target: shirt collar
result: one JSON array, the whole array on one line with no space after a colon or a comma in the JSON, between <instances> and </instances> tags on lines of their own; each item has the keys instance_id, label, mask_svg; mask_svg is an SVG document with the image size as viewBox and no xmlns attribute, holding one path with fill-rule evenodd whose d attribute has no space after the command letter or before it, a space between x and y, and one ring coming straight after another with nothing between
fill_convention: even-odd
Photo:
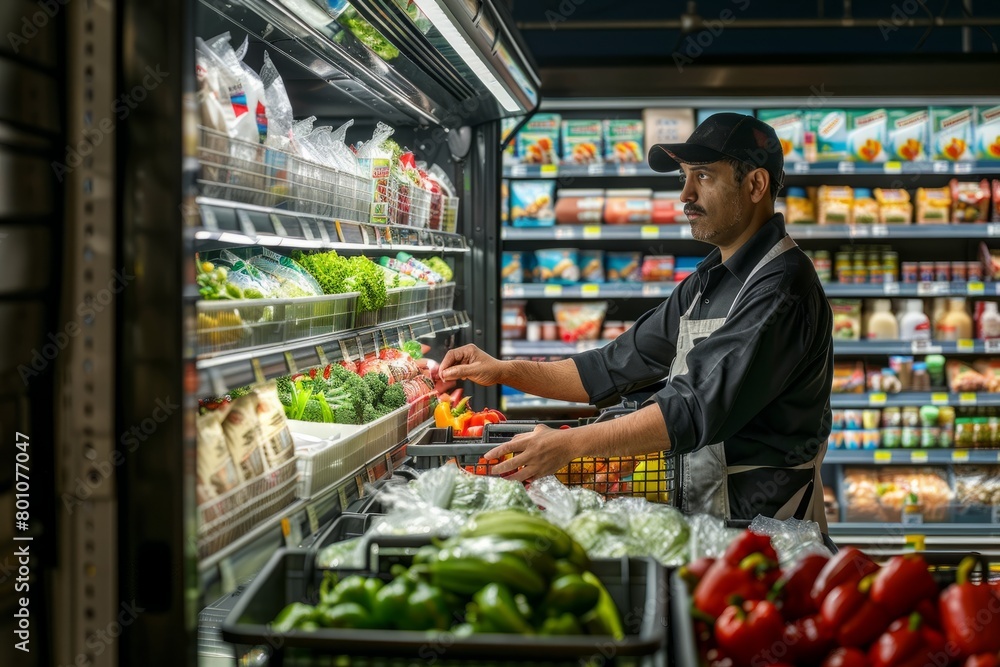
<instances>
[{"instance_id":1,"label":"shirt collar","mask_svg":"<svg viewBox=\"0 0 1000 667\"><path fill-rule=\"evenodd\" d=\"M763 225L760 229L723 264L741 283L745 283L753 270L764 256L786 235L785 224L782 214L777 213Z\"/></svg>"}]
</instances>

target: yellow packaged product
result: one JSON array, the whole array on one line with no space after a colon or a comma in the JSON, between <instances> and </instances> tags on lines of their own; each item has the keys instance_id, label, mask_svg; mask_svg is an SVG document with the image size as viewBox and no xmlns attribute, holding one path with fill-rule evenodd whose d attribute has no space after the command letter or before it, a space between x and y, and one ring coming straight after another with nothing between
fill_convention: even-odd
<instances>
[{"instance_id":1,"label":"yellow packaged product","mask_svg":"<svg viewBox=\"0 0 1000 667\"><path fill-rule=\"evenodd\" d=\"M865 189L859 188L854 190L854 197L852 205L851 222L855 224L870 224L879 222L879 206L870 189Z\"/></svg>"},{"instance_id":2,"label":"yellow packaged product","mask_svg":"<svg viewBox=\"0 0 1000 667\"><path fill-rule=\"evenodd\" d=\"M813 202L808 196L806 192L803 188L789 188L786 200L786 220L788 224L814 224L816 219Z\"/></svg>"},{"instance_id":3,"label":"yellow packaged product","mask_svg":"<svg viewBox=\"0 0 1000 667\"><path fill-rule=\"evenodd\" d=\"M951 200L951 193L948 187L942 188L918 188L916 195L916 223L921 224L946 224L950 222Z\"/></svg>"},{"instance_id":4,"label":"yellow packaged product","mask_svg":"<svg viewBox=\"0 0 1000 667\"><path fill-rule=\"evenodd\" d=\"M873 192L879 208L878 222L883 224L896 223L910 223L913 215L913 209L908 191L900 189L889 189L875 188Z\"/></svg>"},{"instance_id":5,"label":"yellow packaged product","mask_svg":"<svg viewBox=\"0 0 1000 667\"><path fill-rule=\"evenodd\" d=\"M851 222L851 218L854 195L852 188L848 186L820 186L817 194L818 208L817 223L822 224L847 224Z\"/></svg>"}]
</instances>

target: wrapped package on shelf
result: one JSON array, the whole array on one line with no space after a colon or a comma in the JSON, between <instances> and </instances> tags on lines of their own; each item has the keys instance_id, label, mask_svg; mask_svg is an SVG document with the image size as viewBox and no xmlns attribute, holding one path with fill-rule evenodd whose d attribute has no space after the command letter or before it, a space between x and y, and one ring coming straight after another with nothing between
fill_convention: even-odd
<instances>
[{"instance_id":1,"label":"wrapped package on shelf","mask_svg":"<svg viewBox=\"0 0 1000 667\"><path fill-rule=\"evenodd\" d=\"M844 508L845 522L870 522L899 523L902 519L904 507L908 502L910 494L915 494L917 504L921 509L924 523L937 523L947 521L953 494L948 481L948 470L937 467L849 467L844 470L843 484L845 504Z\"/></svg>"}]
</instances>

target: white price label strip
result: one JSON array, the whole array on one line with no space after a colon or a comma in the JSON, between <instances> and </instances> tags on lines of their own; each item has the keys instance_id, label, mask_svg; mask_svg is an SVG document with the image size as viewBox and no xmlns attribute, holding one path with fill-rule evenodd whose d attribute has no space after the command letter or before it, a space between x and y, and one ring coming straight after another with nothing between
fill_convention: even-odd
<instances>
[{"instance_id":1,"label":"white price label strip","mask_svg":"<svg viewBox=\"0 0 1000 667\"><path fill-rule=\"evenodd\" d=\"M991 339L984 341L984 345L986 353L1000 353L1000 339Z\"/></svg>"},{"instance_id":2,"label":"white price label strip","mask_svg":"<svg viewBox=\"0 0 1000 667\"><path fill-rule=\"evenodd\" d=\"M809 173L810 169L809 163L800 161L795 163L793 171L800 174L805 173Z\"/></svg>"}]
</instances>

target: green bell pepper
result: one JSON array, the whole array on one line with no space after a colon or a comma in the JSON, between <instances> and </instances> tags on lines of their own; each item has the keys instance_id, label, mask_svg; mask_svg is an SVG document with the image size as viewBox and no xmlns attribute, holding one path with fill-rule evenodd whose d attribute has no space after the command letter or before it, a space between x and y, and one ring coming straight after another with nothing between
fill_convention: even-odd
<instances>
[{"instance_id":1,"label":"green bell pepper","mask_svg":"<svg viewBox=\"0 0 1000 667\"><path fill-rule=\"evenodd\" d=\"M581 616L591 611L599 602L601 595L601 590L587 581L579 574L569 574L558 578L552 584L543 605L546 615L560 615L567 612L575 616Z\"/></svg>"},{"instance_id":2,"label":"green bell pepper","mask_svg":"<svg viewBox=\"0 0 1000 667\"><path fill-rule=\"evenodd\" d=\"M310 605L297 602L288 605L280 612L271 625L275 632L282 633L298 628L304 623L308 621L312 621L317 615L317 609Z\"/></svg>"},{"instance_id":3,"label":"green bell pepper","mask_svg":"<svg viewBox=\"0 0 1000 667\"><path fill-rule=\"evenodd\" d=\"M534 630L519 610L518 605L510 591L500 584L492 583L485 587L472 597L475 604L477 620L491 626L495 632L523 634L533 634Z\"/></svg>"},{"instance_id":4,"label":"green bell pepper","mask_svg":"<svg viewBox=\"0 0 1000 667\"><path fill-rule=\"evenodd\" d=\"M599 635L609 635L618 640L624 639L624 630L616 604L598 577L587 570L581 576L583 580L599 590L599 599L595 607L587 614L581 620L590 634Z\"/></svg>"},{"instance_id":5,"label":"green bell pepper","mask_svg":"<svg viewBox=\"0 0 1000 667\"><path fill-rule=\"evenodd\" d=\"M445 630L450 627L453 616L443 592L439 589L424 582L417 582L407 600L406 612L396 620L397 627L402 630L422 631L431 630Z\"/></svg>"},{"instance_id":6,"label":"green bell pepper","mask_svg":"<svg viewBox=\"0 0 1000 667\"><path fill-rule=\"evenodd\" d=\"M369 612L373 610L376 596L378 592L383 586L382 582L378 578L353 575L344 579L325 595L321 597L322 603L330 608L345 603L358 604Z\"/></svg>"},{"instance_id":7,"label":"green bell pepper","mask_svg":"<svg viewBox=\"0 0 1000 667\"><path fill-rule=\"evenodd\" d=\"M373 627L373 620L369 611L359 604L351 602L346 602L331 606L323 606L319 608L319 623L325 627L332 628L357 629Z\"/></svg>"},{"instance_id":8,"label":"green bell pepper","mask_svg":"<svg viewBox=\"0 0 1000 667\"><path fill-rule=\"evenodd\" d=\"M547 618L542 625L538 634L550 636L575 635L582 635L583 631L576 617L571 613L564 613L560 615Z\"/></svg>"},{"instance_id":9,"label":"green bell pepper","mask_svg":"<svg viewBox=\"0 0 1000 667\"><path fill-rule=\"evenodd\" d=\"M398 628L398 622L408 614L409 598L417 583L404 575L397 577L381 588L375 596L373 607L373 614L374 620L378 627L386 629Z\"/></svg>"}]
</instances>

